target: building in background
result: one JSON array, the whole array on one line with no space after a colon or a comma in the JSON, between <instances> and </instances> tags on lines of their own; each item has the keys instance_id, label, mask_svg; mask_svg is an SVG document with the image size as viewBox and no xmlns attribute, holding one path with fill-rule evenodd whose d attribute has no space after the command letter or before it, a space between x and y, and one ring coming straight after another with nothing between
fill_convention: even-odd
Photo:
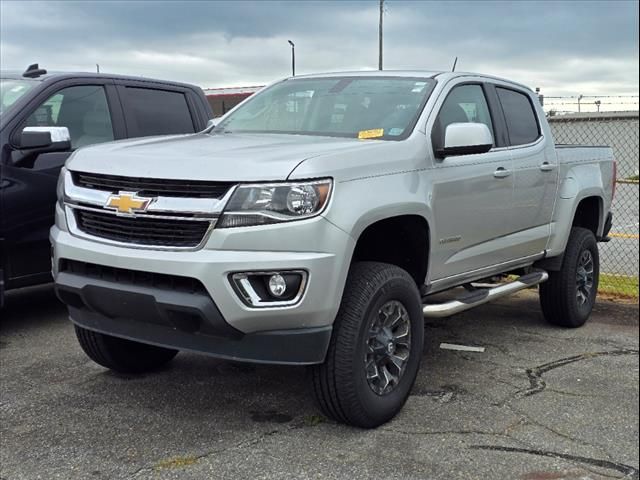
<instances>
[{"instance_id":1,"label":"building in background","mask_svg":"<svg viewBox=\"0 0 640 480\"><path fill-rule=\"evenodd\" d=\"M245 99L264 87L261 86L250 86L248 87L216 88L203 89L209 103L216 118L221 116Z\"/></svg>"},{"instance_id":2,"label":"building in background","mask_svg":"<svg viewBox=\"0 0 640 480\"><path fill-rule=\"evenodd\" d=\"M639 170L639 111L621 112L597 112L575 113L553 116L548 118L550 127L554 136L556 143L590 145L608 145L612 147L617 164L618 179L633 179L637 181ZM636 192L636 205L638 200Z\"/></svg>"}]
</instances>

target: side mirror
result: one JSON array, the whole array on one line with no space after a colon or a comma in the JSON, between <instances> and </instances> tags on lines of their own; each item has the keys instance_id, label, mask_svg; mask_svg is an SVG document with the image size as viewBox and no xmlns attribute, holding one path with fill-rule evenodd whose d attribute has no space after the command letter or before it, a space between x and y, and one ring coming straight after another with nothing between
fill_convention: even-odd
<instances>
[{"instance_id":1,"label":"side mirror","mask_svg":"<svg viewBox=\"0 0 640 480\"><path fill-rule=\"evenodd\" d=\"M444 148L441 151L437 152L443 156L462 155L485 153L489 151L493 145L493 137L488 127L482 123L453 123L447 126L445 132Z\"/></svg>"},{"instance_id":2,"label":"side mirror","mask_svg":"<svg viewBox=\"0 0 640 480\"><path fill-rule=\"evenodd\" d=\"M20 136L20 143L19 148L22 150L37 150L42 153L47 152L56 152L70 150L71 148L70 134L67 127L62 127L46 126L42 127L28 126L23 129Z\"/></svg>"}]
</instances>

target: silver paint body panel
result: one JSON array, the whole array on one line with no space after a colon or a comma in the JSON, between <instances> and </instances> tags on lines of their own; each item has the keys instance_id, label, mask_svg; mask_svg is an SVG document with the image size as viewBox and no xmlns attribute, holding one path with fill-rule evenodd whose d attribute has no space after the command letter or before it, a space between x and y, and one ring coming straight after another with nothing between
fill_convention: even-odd
<instances>
[{"instance_id":1,"label":"silver paint body panel","mask_svg":"<svg viewBox=\"0 0 640 480\"><path fill-rule=\"evenodd\" d=\"M353 251L361 232L376 221L400 215L416 215L425 219L430 229L429 262L426 284L435 292L501 272L527 266L544 257L563 254L575 211L581 199L591 196L600 198L600 232L610 208L613 166L610 148L555 148L553 138L535 94L521 85L492 77L462 73L441 73L411 135L403 141L366 140L283 134L201 134L120 141L80 149L66 163L70 171L138 177L224 181L243 183L310 179L331 177L334 181L332 195L322 215L306 220L265 226L224 229L214 227L204 244L197 251L164 251L105 244L70 233L64 211L58 206L56 223L51 232L54 249L54 267L60 257L130 269L194 277L205 285L227 322L244 332L332 325L340 303ZM429 140L435 117L448 92L457 84L477 81L509 86L529 95L537 109L542 136L533 144L509 148L495 148L487 153L435 159ZM302 300L290 307L250 309L238 298L227 279L228 273L246 270L304 270L310 273ZM433 72L383 72L388 75L433 76ZM495 176L497 169L506 169L509 175ZM224 205L218 204L210 208L217 213ZM378 71L358 75L381 75Z\"/></svg>"}]
</instances>

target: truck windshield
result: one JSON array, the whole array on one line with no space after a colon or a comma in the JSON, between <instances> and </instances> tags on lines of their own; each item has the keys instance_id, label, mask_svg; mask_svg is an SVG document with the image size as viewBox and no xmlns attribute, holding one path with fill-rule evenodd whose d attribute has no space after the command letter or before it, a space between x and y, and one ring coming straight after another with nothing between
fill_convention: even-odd
<instances>
[{"instance_id":1,"label":"truck windshield","mask_svg":"<svg viewBox=\"0 0 640 480\"><path fill-rule=\"evenodd\" d=\"M29 80L13 79L0 79L0 114L4 111L28 91L36 85L36 83Z\"/></svg>"},{"instance_id":2,"label":"truck windshield","mask_svg":"<svg viewBox=\"0 0 640 480\"><path fill-rule=\"evenodd\" d=\"M389 77L326 77L324 78L292 79L281 82L250 98L216 127L212 133L234 133L239 132L295 134L395 140L406 138L411 132L435 82L429 78Z\"/></svg>"}]
</instances>

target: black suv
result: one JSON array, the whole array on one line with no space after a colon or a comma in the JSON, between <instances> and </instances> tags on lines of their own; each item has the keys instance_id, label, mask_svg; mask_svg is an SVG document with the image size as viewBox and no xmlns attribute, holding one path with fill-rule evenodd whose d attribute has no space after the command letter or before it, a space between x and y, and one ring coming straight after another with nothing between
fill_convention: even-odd
<instances>
[{"instance_id":1,"label":"black suv","mask_svg":"<svg viewBox=\"0 0 640 480\"><path fill-rule=\"evenodd\" d=\"M50 261L49 230L53 223L57 180L60 169L73 150L88 145L122 139L155 135L193 133L205 129L213 114L202 89L192 85L133 77L95 73L48 73L37 65L32 65L23 73L0 72L0 307L5 289L27 286L50 281Z\"/></svg>"}]
</instances>

